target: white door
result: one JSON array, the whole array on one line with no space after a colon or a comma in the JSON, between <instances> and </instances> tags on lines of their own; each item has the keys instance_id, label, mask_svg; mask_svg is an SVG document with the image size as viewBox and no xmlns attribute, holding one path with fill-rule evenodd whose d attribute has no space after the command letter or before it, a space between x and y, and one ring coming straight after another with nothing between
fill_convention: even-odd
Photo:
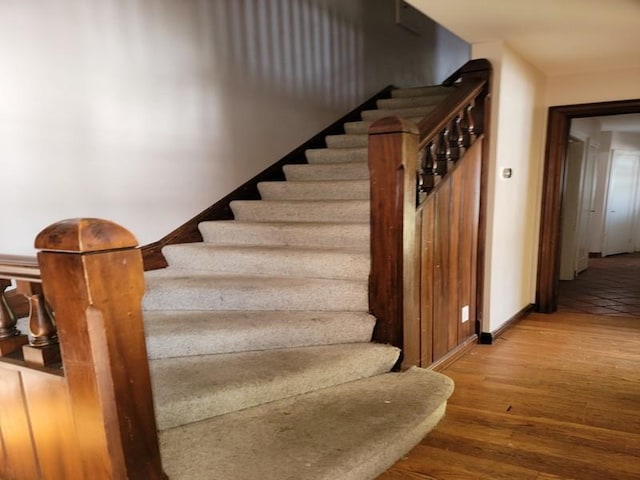
<instances>
[{"instance_id":1,"label":"white door","mask_svg":"<svg viewBox=\"0 0 640 480\"><path fill-rule=\"evenodd\" d=\"M582 184L580 190L580 197L577 240L577 251L576 266L577 274L587 269L588 265L590 246L590 238L589 234L592 216L594 212L594 208L593 204L594 200L595 170L598 153L596 145L590 144L587 150L587 155L583 167Z\"/></svg>"},{"instance_id":2,"label":"white door","mask_svg":"<svg viewBox=\"0 0 640 480\"><path fill-rule=\"evenodd\" d=\"M640 152L627 152L614 150L611 158L605 215L605 226L603 255L609 255L634 252L634 224L636 188L640 164Z\"/></svg>"},{"instance_id":3,"label":"white door","mask_svg":"<svg viewBox=\"0 0 640 480\"><path fill-rule=\"evenodd\" d=\"M577 249L577 229L580 194L580 189L584 147L584 142L574 138L570 138L567 150L567 155L565 165L565 173L562 206L561 245L560 280L573 280L577 273L576 265Z\"/></svg>"}]
</instances>

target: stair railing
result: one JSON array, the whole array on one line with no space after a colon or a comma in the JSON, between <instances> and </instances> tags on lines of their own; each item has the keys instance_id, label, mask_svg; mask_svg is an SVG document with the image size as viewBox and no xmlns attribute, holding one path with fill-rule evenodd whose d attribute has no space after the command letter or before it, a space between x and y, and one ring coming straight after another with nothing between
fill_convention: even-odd
<instances>
[{"instance_id":1,"label":"stair railing","mask_svg":"<svg viewBox=\"0 0 640 480\"><path fill-rule=\"evenodd\" d=\"M111 222L94 219L72 219L51 225L37 236L35 244L40 251L37 259L26 257L0 256L0 446L0 478L19 480L52 478L95 479L166 479L162 471L142 317L141 302L144 291L142 258L135 239L128 231ZM18 330L16 319L29 315L29 336Z\"/></svg>"},{"instance_id":2,"label":"stair railing","mask_svg":"<svg viewBox=\"0 0 640 480\"><path fill-rule=\"evenodd\" d=\"M374 122L369 129L369 166L371 178L371 254L372 260L369 287L369 304L371 313L378 319L373 340L394 345L403 349L403 366L430 364L431 334L422 318L425 302L430 302L421 283L432 281L424 276L424 255L431 254L428 241L421 241L422 210L428 198L456 167L457 162L472 148L481 160L486 157L486 143L478 145L487 124L489 83L491 67L487 60L473 60L466 64L442 84L451 87L452 92L417 124L399 117L387 117ZM477 221L482 222L484 217L480 214ZM482 271L481 264L474 274Z\"/></svg>"}]
</instances>

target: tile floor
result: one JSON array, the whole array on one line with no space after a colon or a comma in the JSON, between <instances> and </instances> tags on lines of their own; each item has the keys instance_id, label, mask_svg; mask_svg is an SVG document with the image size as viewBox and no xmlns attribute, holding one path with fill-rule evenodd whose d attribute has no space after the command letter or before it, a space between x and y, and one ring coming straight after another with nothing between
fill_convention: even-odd
<instances>
[{"instance_id":1,"label":"tile floor","mask_svg":"<svg viewBox=\"0 0 640 480\"><path fill-rule=\"evenodd\" d=\"M640 253L618 255L601 258L592 258L589 262L589 268L572 281L560 281L560 292L558 304L558 312L579 312L615 316L635 316L640 317Z\"/></svg>"}]
</instances>

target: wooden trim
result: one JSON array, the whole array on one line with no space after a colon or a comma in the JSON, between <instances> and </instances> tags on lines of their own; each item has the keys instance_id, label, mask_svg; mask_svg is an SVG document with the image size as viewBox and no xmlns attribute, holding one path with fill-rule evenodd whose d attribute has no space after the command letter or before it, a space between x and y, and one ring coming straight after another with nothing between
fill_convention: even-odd
<instances>
[{"instance_id":1,"label":"wooden trim","mask_svg":"<svg viewBox=\"0 0 640 480\"><path fill-rule=\"evenodd\" d=\"M0 278L22 280L33 282L40 282L40 270L36 256L0 255Z\"/></svg>"},{"instance_id":2,"label":"wooden trim","mask_svg":"<svg viewBox=\"0 0 640 480\"><path fill-rule=\"evenodd\" d=\"M462 343L458 345L441 358L431 364L428 369L441 372L447 368L466 353L474 346L478 344L478 335L474 334Z\"/></svg>"},{"instance_id":3,"label":"wooden trim","mask_svg":"<svg viewBox=\"0 0 640 480\"><path fill-rule=\"evenodd\" d=\"M585 117L634 113L640 113L640 99L560 106L549 108L542 198L540 234L539 241L538 271L535 308L537 312L550 313L557 309L561 237L561 212L566 149L571 119Z\"/></svg>"},{"instance_id":4,"label":"wooden trim","mask_svg":"<svg viewBox=\"0 0 640 480\"><path fill-rule=\"evenodd\" d=\"M448 77L442 82L442 86L453 86L462 76L473 76L477 74L480 76L484 77L487 71L491 71L492 68L490 62L486 59L474 59L467 62Z\"/></svg>"},{"instance_id":5,"label":"wooden trim","mask_svg":"<svg viewBox=\"0 0 640 480\"><path fill-rule=\"evenodd\" d=\"M203 241L197 226L203 221L222 220L229 220L234 218L229 205L232 200L259 200L260 196L257 187L258 182L285 180L282 167L289 164L301 164L306 163L305 151L309 149L326 147L325 140L326 135L340 134L344 133L344 123L360 120L360 115L363 110L375 109L377 100L390 97L390 92L394 87L389 85L335 122L330 125L282 158L230 193L158 241L141 247L145 271L167 267L167 263L161 251L164 246L172 244L196 242Z\"/></svg>"},{"instance_id":6,"label":"wooden trim","mask_svg":"<svg viewBox=\"0 0 640 480\"><path fill-rule=\"evenodd\" d=\"M479 343L486 345L491 345L495 339L499 337L508 329L530 314L534 309L534 304L529 304L519 311L508 320L501 326L493 332L481 332L479 339Z\"/></svg>"}]
</instances>

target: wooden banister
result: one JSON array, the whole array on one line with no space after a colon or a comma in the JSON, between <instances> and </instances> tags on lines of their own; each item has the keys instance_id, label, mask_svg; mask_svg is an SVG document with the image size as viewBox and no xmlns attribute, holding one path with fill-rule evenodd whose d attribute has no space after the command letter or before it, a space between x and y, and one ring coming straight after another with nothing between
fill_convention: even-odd
<instances>
[{"instance_id":1,"label":"wooden banister","mask_svg":"<svg viewBox=\"0 0 640 480\"><path fill-rule=\"evenodd\" d=\"M482 135L485 128L491 66L487 60L474 60L462 67L442 85L450 87L450 94L416 125L398 117L383 118L373 123L369 130L369 166L371 177L371 238L370 311L379 320L373 337L377 342L390 343L403 349L403 366L425 364L425 352L432 348L423 343L431 341L420 319L426 296L423 285L432 281L425 276L424 258L430 258L439 269L438 258L433 258L433 243L449 237L443 231L455 231L457 224L449 224L449 218L439 218L438 214L453 214L459 224L465 228L464 248L469 260L475 262L482 247L478 245L478 232L482 231L483 216L480 212L483 200L480 194L486 169L480 168L487 146L473 148L472 165L448 181L445 195L451 203L451 210L431 205L423 215L423 206L429 194L435 194L440 183L454 171L458 162ZM476 273L482 270L475 266L462 269L466 282L475 287ZM444 343L455 344L454 337L463 336L468 326L453 332L445 332L449 337ZM465 290L465 303L476 305L476 301L467 300L469 293ZM427 228L438 229L439 240ZM460 309L452 304L450 310L456 312L456 321ZM471 208L470 212L462 212L463 207ZM465 188L470 192L461 194Z\"/></svg>"},{"instance_id":2,"label":"wooden banister","mask_svg":"<svg viewBox=\"0 0 640 480\"><path fill-rule=\"evenodd\" d=\"M44 292L56 315L66 382L78 440L77 449L87 479L164 479L161 466L147 355L143 329L141 301L144 290L142 258L134 237L122 227L107 221L95 219L74 219L57 223L43 230L36 239L35 246L41 250L38 254Z\"/></svg>"}]
</instances>

